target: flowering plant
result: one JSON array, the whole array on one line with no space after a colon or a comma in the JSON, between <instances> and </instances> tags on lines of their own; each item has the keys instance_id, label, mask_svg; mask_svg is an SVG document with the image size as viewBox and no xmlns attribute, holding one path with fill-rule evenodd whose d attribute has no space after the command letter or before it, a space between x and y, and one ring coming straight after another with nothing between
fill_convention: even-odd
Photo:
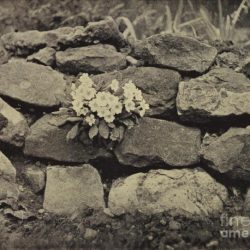
<instances>
[{"instance_id":1,"label":"flowering plant","mask_svg":"<svg viewBox=\"0 0 250 250\"><path fill-rule=\"evenodd\" d=\"M87 74L82 74L79 80L79 85L72 84L71 91L71 101L68 110L71 115L72 116L66 120L77 124L68 132L67 139L74 139L79 133L79 127L86 127L88 130L88 134L90 139L97 137L113 141L122 141L125 129L133 127L138 122L138 118L144 116L146 111L149 109L149 106L143 98L141 90L139 90L131 80L122 85L115 79L101 87L97 87L92 80Z\"/></svg>"}]
</instances>

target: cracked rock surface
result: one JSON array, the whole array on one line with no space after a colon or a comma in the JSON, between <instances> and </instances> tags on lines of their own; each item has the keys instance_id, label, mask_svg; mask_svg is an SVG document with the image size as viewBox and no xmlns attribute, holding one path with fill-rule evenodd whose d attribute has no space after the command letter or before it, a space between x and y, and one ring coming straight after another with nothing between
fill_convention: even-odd
<instances>
[{"instance_id":1,"label":"cracked rock surface","mask_svg":"<svg viewBox=\"0 0 250 250\"><path fill-rule=\"evenodd\" d=\"M226 68L217 68L219 69L214 69L202 76L185 82L181 82L179 86L179 90L177 98L177 111L181 119L189 121L204 122L211 120L213 118L224 118L232 116L250 115L250 81L244 74L235 72L234 70Z\"/></svg>"},{"instance_id":2,"label":"cracked rock surface","mask_svg":"<svg viewBox=\"0 0 250 250\"><path fill-rule=\"evenodd\" d=\"M112 213L116 215L120 215L124 213L133 213L137 211L147 214L153 214L165 211L173 211L174 214L206 215L218 213L223 209L223 204L226 200L228 196L226 188L215 180L207 173L198 169L194 170L190 169L182 169L178 170L152 170L147 173L138 173L122 179L119 179L114 182L110 191L108 205Z\"/></svg>"}]
</instances>

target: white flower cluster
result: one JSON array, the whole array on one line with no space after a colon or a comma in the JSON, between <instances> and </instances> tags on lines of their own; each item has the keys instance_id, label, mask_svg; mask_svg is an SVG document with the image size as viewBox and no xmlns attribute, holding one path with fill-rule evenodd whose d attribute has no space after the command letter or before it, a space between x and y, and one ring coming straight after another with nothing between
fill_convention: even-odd
<instances>
[{"instance_id":1,"label":"white flower cluster","mask_svg":"<svg viewBox=\"0 0 250 250\"><path fill-rule=\"evenodd\" d=\"M119 82L117 80L113 80L104 90L100 91L96 91L95 85L90 77L86 74L81 74L83 75L79 78L80 84L77 88L73 83L71 92L72 100L72 108L75 112L77 116L82 116L86 123L90 126L92 126L102 119L107 123L112 123L116 120L117 116L123 113L133 113L138 114L142 117L149 108L149 105L145 101L140 90L130 81L121 87Z\"/></svg>"}]
</instances>

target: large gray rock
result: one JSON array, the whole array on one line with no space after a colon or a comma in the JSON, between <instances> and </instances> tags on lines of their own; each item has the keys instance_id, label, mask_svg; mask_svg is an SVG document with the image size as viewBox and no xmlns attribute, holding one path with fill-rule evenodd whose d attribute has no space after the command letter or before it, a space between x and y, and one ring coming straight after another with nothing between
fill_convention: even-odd
<instances>
[{"instance_id":1,"label":"large gray rock","mask_svg":"<svg viewBox=\"0 0 250 250\"><path fill-rule=\"evenodd\" d=\"M55 63L55 56L56 50L52 48L48 47L46 47L42 49L38 51L38 52L31 55L27 58L27 61L29 61L37 63L48 66L53 66Z\"/></svg>"},{"instance_id":2,"label":"large gray rock","mask_svg":"<svg viewBox=\"0 0 250 250\"><path fill-rule=\"evenodd\" d=\"M126 56L119 52L117 52L114 46L105 44L99 44L95 45L77 48L70 48L64 51L56 52L56 63L58 68L62 71L67 73L76 74L80 72L95 73L100 73L112 71L122 69L126 67Z\"/></svg>"},{"instance_id":3,"label":"large gray rock","mask_svg":"<svg viewBox=\"0 0 250 250\"><path fill-rule=\"evenodd\" d=\"M250 125L246 128L231 128L225 133L218 137L208 137L204 139L201 152L202 156L209 166L218 171L226 174L233 178L237 178L245 180L250 181Z\"/></svg>"},{"instance_id":4,"label":"large gray rock","mask_svg":"<svg viewBox=\"0 0 250 250\"><path fill-rule=\"evenodd\" d=\"M242 74L227 68L220 68L212 70L208 73L200 77L191 80L187 82L181 82L179 86L179 90L177 98L177 110L181 119L199 122L207 122L214 118L226 118L231 116L250 115L250 80Z\"/></svg>"},{"instance_id":5,"label":"large gray rock","mask_svg":"<svg viewBox=\"0 0 250 250\"><path fill-rule=\"evenodd\" d=\"M126 131L124 139L115 149L115 153L120 163L136 167L152 166L160 163L164 163L173 167L181 167L195 164L199 162L200 136L200 130L183 126L176 123L167 121L150 118L144 118L140 120L140 124Z\"/></svg>"},{"instance_id":6,"label":"large gray rock","mask_svg":"<svg viewBox=\"0 0 250 250\"><path fill-rule=\"evenodd\" d=\"M131 79L135 85L143 91L143 96L148 104L150 105L150 110L145 114L148 116L159 116L163 117L174 113L175 109L176 96L178 89L178 85L181 79L181 77L179 73L175 71L167 69L163 69L152 67L131 67L124 70L97 75L92 77L95 83L99 85L103 85L111 81L116 78L121 84L125 84Z\"/></svg>"},{"instance_id":7,"label":"large gray rock","mask_svg":"<svg viewBox=\"0 0 250 250\"><path fill-rule=\"evenodd\" d=\"M103 43L109 43L114 45L117 47L122 47L126 45L123 35L119 31L117 25L112 18L108 18L98 22L90 22L85 28L81 26L71 27L62 27L54 30L46 31L40 31L34 30L23 32L14 32L6 34L2 36L2 40L6 49L15 55L26 56L31 54L46 46L58 49L64 49L68 47L73 47L96 43L100 42Z\"/></svg>"},{"instance_id":8,"label":"large gray rock","mask_svg":"<svg viewBox=\"0 0 250 250\"><path fill-rule=\"evenodd\" d=\"M23 146L25 138L29 130L28 124L26 120L23 115L10 106L0 98L0 141L11 144L15 146L19 147Z\"/></svg>"},{"instance_id":9,"label":"large gray rock","mask_svg":"<svg viewBox=\"0 0 250 250\"><path fill-rule=\"evenodd\" d=\"M43 170L38 167L34 166L29 166L26 170L24 174L27 181L34 193L37 193L44 189L45 185L45 174Z\"/></svg>"},{"instance_id":10,"label":"large gray rock","mask_svg":"<svg viewBox=\"0 0 250 250\"><path fill-rule=\"evenodd\" d=\"M180 170L152 170L147 173L138 173L123 179L116 180L112 185L109 195L108 205L111 212L116 215L120 215L126 213L133 213L137 211L147 214L154 214L166 211L170 211L175 214L194 215L204 215L206 216L220 212L223 208L223 204L226 200L228 195L225 187L214 180L210 175L203 171L197 170L182 169Z\"/></svg>"},{"instance_id":11,"label":"large gray rock","mask_svg":"<svg viewBox=\"0 0 250 250\"><path fill-rule=\"evenodd\" d=\"M67 167L63 168L62 166L53 166L47 168L47 180L45 192L44 202L43 206L47 211L61 215L72 215L74 212L83 210L89 208L98 209L102 209L105 207L104 198L104 193L102 184L100 176L97 170L90 165L84 165L82 166Z\"/></svg>"},{"instance_id":12,"label":"large gray rock","mask_svg":"<svg viewBox=\"0 0 250 250\"><path fill-rule=\"evenodd\" d=\"M49 67L28 62L17 60L0 66L0 95L9 97L18 101L28 104L36 106L45 107L49 107L58 106L62 102L64 98L64 94L66 83L63 78L62 74L55 71Z\"/></svg>"},{"instance_id":13,"label":"large gray rock","mask_svg":"<svg viewBox=\"0 0 250 250\"><path fill-rule=\"evenodd\" d=\"M55 160L62 162L85 163L92 159L101 158L111 157L111 155L106 149L95 146L84 131L81 133L81 137L82 143L80 140L72 141L66 141L66 135L73 125L67 124L62 127L58 127L58 123L59 125L66 117L59 117L52 115L46 115L31 126L31 133L27 137L25 143L24 153L31 156L36 157Z\"/></svg>"},{"instance_id":14,"label":"large gray rock","mask_svg":"<svg viewBox=\"0 0 250 250\"><path fill-rule=\"evenodd\" d=\"M158 65L162 67L166 67L175 69L180 71L189 72L195 72L202 73L209 69L214 61L217 54L216 48L212 47L193 38L178 35L166 34L157 34L140 41L136 42L134 46L134 50L133 54L138 58L143 59L147 64L152 65Z\"/></svg>"},{"instance_id":15,"label":"large gray rock","mask_svg":"<svg viewBox=\"0 0 250 250\"><path fill-rule=\"evenodd\" d=\"M16 180L16 170L8 158L0 151L0 200L8 198L12 198L17 199L19 193L18 188L15 182Z\"/></svg>"}]
</instances>

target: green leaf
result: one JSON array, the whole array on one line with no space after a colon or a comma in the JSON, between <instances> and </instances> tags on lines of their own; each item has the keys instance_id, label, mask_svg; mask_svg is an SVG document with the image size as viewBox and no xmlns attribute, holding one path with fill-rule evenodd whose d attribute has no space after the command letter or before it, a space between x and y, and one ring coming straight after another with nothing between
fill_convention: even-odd
<instances>
[{"instance_id":1,"label":"green leaf","mask_svg":"<svg viewBox=\"0 0 250 250\"><path fill-rule=\"evenodd\" d=\"M100 136L104 138L104 139L108 139L109 137L109 128L104 120L101 120L99 126L99 132Z\"/></svg>"},{"instance_id":2,"label":"green leaf","mask_svg":"<svg viewBox=\"0 0 250 250\"><path fill-rule=\"evenodd\" d=\"M70 122L74 122L72 123L82 121L82 118L78 117L68 117L66 120L66 121Z\"/></svg>"},{"instance_id":3,"label":"green leaf","mask_svg":"<svg viewBox=\"0 0 250 250\"><path fill-rule=\"evenodd\" d=\"M120 121L126 126L126 127L131 128L135 125L135 122L133 120L129 119L124 119Z\"/></svg>"},{"instance_id":4,"label":"green leaf","mask_svg":"<svg viewBox=\"0 0 250 250\"><path fill-rule=\"evenodd\" d=\"M116 128L113 128L111 133L110 138L112 141L116 141L119 140L120 136L120 132L119 127L114 127Z\"/></svg>"},{"instance_id":5,"label":"green leaf","mask_svg":"<svg viewBox=\"0 0 250 250\"><path fill-rule=\"evenodd\" d=\"M66 136L66 140L68 141L73 140L78 136L79 128L79 123L78 123L74 125L69 131Z\"/></svg>"},{"instance_id":6,"label":"green leaf","mask_svg":"<svg viewBox=\"0 0 250 250\"><path fill-rule=\"evenodd\" d=\"M98 131L99 131L97 126L95 125L91 127L89 131L89 138L92 139L96 136L98 135Z\"/></svg>"},{"instance_id":7,"label":"green leaf","mask_svg":"<svg viewBox=\"0 0 250 250\"><path fill-rule=\"evenodd\" d=\"M62 107L57 111L52 112L53 115L67 115L69 113L69 109L64 107Z\"/></svg>"},{"instance_id":8,"label":"green leaf","mask_svg":"<svg viewBox=\"0 0 250 250\"><path fill-rule=\"evenodd\" d=\"M124 138L125 128L122 126L120 126L119 129L119 141L120 141Z\"/></svg>"}]
</instances>

